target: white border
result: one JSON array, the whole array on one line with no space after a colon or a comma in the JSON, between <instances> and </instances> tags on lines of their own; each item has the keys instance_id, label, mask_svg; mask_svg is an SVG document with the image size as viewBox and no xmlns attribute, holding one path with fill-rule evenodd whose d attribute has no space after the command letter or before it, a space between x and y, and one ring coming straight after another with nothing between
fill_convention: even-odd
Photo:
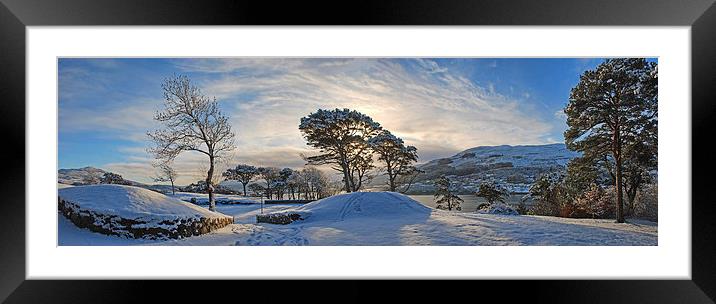
<instances>
[{"instance_id":1,"label":"white border","mask_svg":"<svg viewBox=\"0 0 716 304\"><path fill-rule=\"evenodd\" d=\"M212 278L289 277L293 278L356 277L409 278L424 277L475 278L647 278L691 279L690 225L691 200L690 192L690 27L684 27L403 27L298 28L272 27L222 27L28 27L27 32L27 278ZM104 57L290 56L463 57L597 57L612 56L659 57L660 86L659 95L659 184L659 246L648 247L289 247L56 247L56 186L57 148L56 57Z\"/></svg>"}]
</instances>

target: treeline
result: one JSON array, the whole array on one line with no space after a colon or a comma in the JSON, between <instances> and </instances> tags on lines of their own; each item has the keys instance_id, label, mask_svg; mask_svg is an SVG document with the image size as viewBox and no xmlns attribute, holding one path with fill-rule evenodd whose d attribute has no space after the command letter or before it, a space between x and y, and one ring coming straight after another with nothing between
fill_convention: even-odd
<instances>
[{"instance_id":1,"label":"treeline","mask_svg":"<svg viewBox=\"0 0 716 304\"><path fill-rule=\"evenodd\" d=\"M268 199L282 199L286 198L294 200L300 199L311 200L319 199L337 194L341 190L340 186L330 180L330 179L324 172L312 167L296 170L290 168L258 167L246 164L241 164L233 168L227 170L221 175L227 180L232 180L240 182L242 184L244 196L248 196L248 189L256 196L264 196ZM262 183L257 183L254 181L262 181Z\"/></svg>"}]
</instances>

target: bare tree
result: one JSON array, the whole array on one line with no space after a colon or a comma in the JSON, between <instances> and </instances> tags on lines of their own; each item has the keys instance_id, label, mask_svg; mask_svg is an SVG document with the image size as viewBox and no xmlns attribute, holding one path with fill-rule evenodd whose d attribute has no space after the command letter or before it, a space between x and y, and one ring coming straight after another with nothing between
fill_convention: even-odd
<instances>
[{"instance_id":1,"label":"bare tree","mask_svg":"<svg viewBox=\"0 0 716 304\"><path fill-rule=\"evenodd\" d=\"M154 178L154 181L159 182L170 182L171 186L172 194L175 194L175 182L178 175L174 169L169 161L162 162L153 165L158 169L158 176Z\"/></svg>"},{"instance_id":2,"label":"bare tree","mask_svg":"<svg viewBox=\"0 0 716 304\"><path fill-rule=\"evenodd\" d=\"M216 160L234 148L234 136L227 118L219 109L216 99L203 95L200 89L192 84L188 76L175 76L166 79L162 85L165 101L163 110L156 113L155 119L164 125L164 129L146 133L156 145L148 150L157 158L165 161L172 160L184 151L194 151L207 155L209 162L209 168L206 174L206 186L209 197L209 209L215 211L213 180Z\"/></svg>"}]
</instances>

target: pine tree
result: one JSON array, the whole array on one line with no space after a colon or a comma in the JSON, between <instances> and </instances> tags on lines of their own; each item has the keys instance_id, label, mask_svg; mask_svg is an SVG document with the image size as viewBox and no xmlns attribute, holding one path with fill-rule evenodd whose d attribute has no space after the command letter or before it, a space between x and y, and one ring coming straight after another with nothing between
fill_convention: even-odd
<instances>
[{"instance_id":1,"label":"pine tree","mask_svg":"<svg viewBox=\"0 0 716 304\"><path fill-rule=\"evenodd\" d=\"M439 209L451 211L453 209L460 211L462 209L460 205L463 201L461 198L454 194L451 188L450 180L446 176L442 176L435 181L435 185L436 191L434 195L436 202L436 209Z\"/></svg>"},{"instance_id":2,"label":"pine tree","mask_svg":"<svg viewBox=\"0 0 716 304\"><path fill-rule=\"evenodd\" d=\"M593 70L589 70L580 76L580 81L571 91L569 102L564 111L567 116L568 130L565 131L565 139L568 149L583 152L583 157L594 160L606 160L613 163L614 184L616 189L616 222L624 222L624 207L623 198L624 180L625 150L639 142L655 142L657 117L657 66L640 58L627 58L623 59L609 59Z\"/></svg>"},{"instance_id":3,"label":"pine tree","mask_svg":"<svg viewBox=\"0 0 716 304\"><path fill-rule=\"evenodd\" d=\"M277 194L274 188L278 184L276 182L280 180L280 169L273 167L261 167L257 169L257 170L260 177L265 181L266 185L264 193L268 199L272 199L274 194Z\"/></svg>"},{"instance_id":4,"label":"pine tree","mask_svg":"<svg viewBox=\"0 0 716 304\"><path fill-rule=\"evenodd\" d=\"M244 196L247 196L247 186L259 173L258 169L254 166L249 165L245 164L238 164L234 169L229 169L222 174L227 180L234 180L238 181L242 183Z\"/></svg>"},{"instance_id":5,"label":"pine tree","mask_svg":"<svg viewBox=\"0 0 716 304\"><path fill-rule=\"evenodd\" d=\"M332 169L339 171L343 175L344 191L349 192L358 191L364 182L370 178L369 170L373 168L372 161L373 151L368 144L368 140L379 133L382 129L379 123L375 122L368 116L354 110L344 109L326 110L321 109L302 118L299 127L309 146L319 149L321 154L315 156L305 157L309 165L319 165L330 164Z\"/></svg>"},{"instance_id":6,"label":"pine tree","mask_svg":"<svg viewBox=\"0 0 716 304\"><path fill-rule=\"evenodd\" d=\"M406 146L401 138L397 137L387 130L383 131L369 140L369 144L378 155L378 159L384 163L385 174L388 178L388 184L390 191L395 192L397 186L396 181L398 176L412 174L415 168L410 165L418 160L417 149L413 146Z\"/></svg>"},{"instance_id":7,"label":"pine tree","mask_svg":"<svg viewBox=\"0 0 716 304\"><path fill-rule=\"evenodd\" d=\"M564 191L563 182L563 177L557 173L541 174L530 188L529 193L530 197L535 200L536 203L533 208L534 213L540 215L557 216L560 212L560 201Z\"/></svg>"},{"instance_id":8,"label":"pine tree","mask_svg":"<svg viewBox=\"0 0 716 304\"><path fill-rule=\"evenodd\" d=\"M113 184L126 185L129 183L128 182L124 180L122 176L118 174L110 172L105 172L107 173L104 173L99 182L102 184Z\"/></svg>"},{"instance_id":9,"label":"pine tree","mask_svg":"<svg viewBox=\"0 0 716 304\"><path fill-rule=\"evenodd\" d=\"M476 193L476 197L481 197L485 199L490 206L495 202L499 202L504 203L508 199L510 194L508 190L498 185L494 182L482 182L479 187L479 189Z\"/></svg>"}]
</instances>

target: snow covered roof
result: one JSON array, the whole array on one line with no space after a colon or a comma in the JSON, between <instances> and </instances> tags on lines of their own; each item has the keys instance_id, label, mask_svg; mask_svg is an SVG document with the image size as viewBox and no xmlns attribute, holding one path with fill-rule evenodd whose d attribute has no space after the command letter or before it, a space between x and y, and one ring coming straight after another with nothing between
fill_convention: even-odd
<instances>
[{"instance_id":1,"label":"snow covered roof","mask_svg":"<svg viewBox=\"0 0 716 304\"><path fill-rule=\"evenodd\" d=\"M103 184L63 188L58 190L60 198L77 205L82 209L94 211L99 213L118 216L129 219L142 218L148 217L173 219L181 217L194 217L215 218L227 216L220 213L210 211L204 208L147 189L131 186Z\"/></svg>"}]
</instances>

